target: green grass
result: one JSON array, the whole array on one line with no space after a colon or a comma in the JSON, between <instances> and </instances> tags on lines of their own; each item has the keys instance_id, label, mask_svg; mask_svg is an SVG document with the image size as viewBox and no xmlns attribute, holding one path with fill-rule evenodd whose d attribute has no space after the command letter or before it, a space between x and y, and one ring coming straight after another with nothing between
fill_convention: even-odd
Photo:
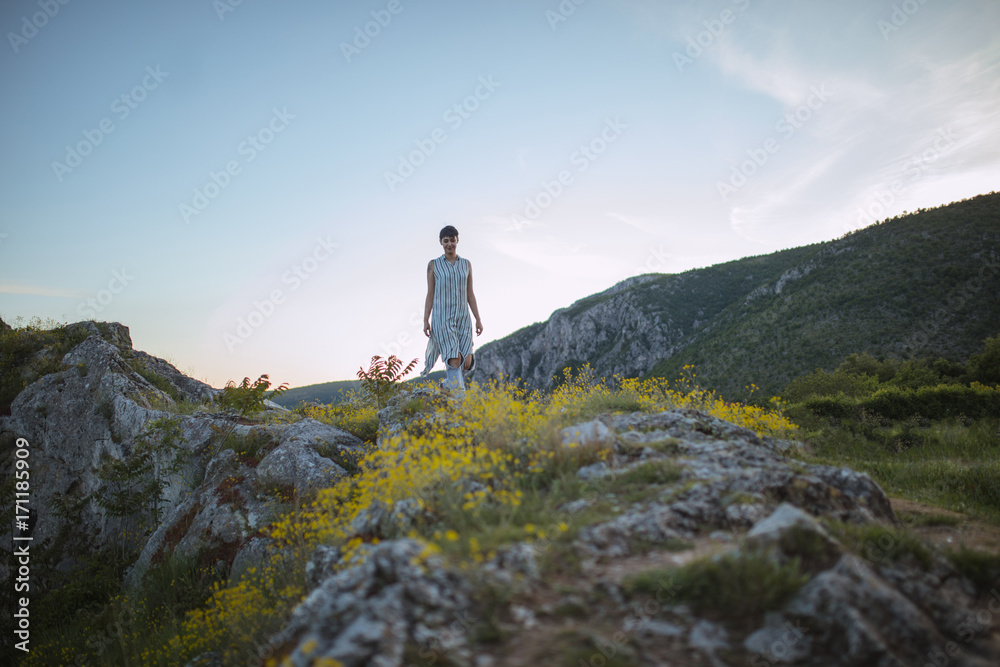
<instances>
[{"instance_id":1,"label":"green grass","mask_svg":"<svg viewBox=\"0 0 1000 667\"><path fill-rule=\"evenodd\" d=\"M913 421L903 424L889 420L869 419L865 421L843 420L832 424L827 420L799 414L798 418L806 423L809 432L806 438L813 452L807 458L813 462L849 467L868 474L890 495L930 504L1000 524L1000 419L992 418L966 422L960 419L948 419L915 426ZM910 442L908 447L900 447L900 442Z\"/></svg>"},{"instance_id":2,"label":"green grass","mask_svg":"<svg viewBox=\"0 0 1000 667\"><path fill-rule=\"evenodd\" d=\"M763 552L749 550L695 561L679 568L667 570L652 570L627 578L625 584L626 593L633 598L666 590L675 592L675 600L688 603L696 613L716 618L740 627L753 625L767 612L781 608L809 579L809 575L803 571L800 560L794 558L783 564Z\"/></svg>"},{"instance_id":3,"label":"green grass","mask_svg":"<svg viewBox=\"0 0 1000 667\"><path fill-rule=\"evenodd\" d=\"M184 396L163 376L152 369L142 360L135 358L131 358L126 361L132 369L156 388L170 396L173 401L178 403L184 400Z\"/></svg>"},{"instance_id":4,"label":"green grass","mask_svg":"<svg viewBox=\"0 0 1000 667\"><path fill-rule=\"evenodd\" d=\"M682 476L683 468L672 461L654 461L636 467L616 477L616 482L623 485L662 485L671 484L680 480Z\"/></svg>"},{"instance_id":5,"label":"green grass","mask_svg":"<svg viewBox=\"0 0 1000 667\"><path fill-rule=\"evenodd\" d=\"M915 559L923 568L928 569L932 566L932 557L930 549L926 543L908 529L891 527L876 523L866 524L848 524L835 521L824 521L837 540L847 549L856 555L873 564L879 565L902 560L909 556Z\"/></svg>"},{"instance_id":6,"label":"green grass","mask_svg":"<svg viewBox=\"0 0 1000 667\"><path fill-rule=\"evenodd\" d=\"M1000 584L1000 554L984 552L967 548L963 546L956 550L947 554L954 567L964 576L971 580L981 592Z\"/></svg>"},{"instance_id":7,"label":"green grass","mask_svg":"<svg viewBox=\"0 0 1000 667\"><path fill-rule=\"evenodd\" d=\"M860 468L868 473L890 493L895 493L955 511L971 513L1000 523L1000 462L974 464L962 463L946 460L933 460L920 462L871 462Z\"/></svg>"},{"instance_id":8,"label":"green grass","mask_svg":"<svg viewBox=\"0 0 1000 667\"><path fill-rule=\"evenodd\" d=\"M596 481L593 485L605 493L611 493L619 496L624 503L644 502L660 495L668 486L679 482L682 478L684 468L672 460L655 460L637 466L621 474L613 474Z\"/></svg>"}]
</instances>

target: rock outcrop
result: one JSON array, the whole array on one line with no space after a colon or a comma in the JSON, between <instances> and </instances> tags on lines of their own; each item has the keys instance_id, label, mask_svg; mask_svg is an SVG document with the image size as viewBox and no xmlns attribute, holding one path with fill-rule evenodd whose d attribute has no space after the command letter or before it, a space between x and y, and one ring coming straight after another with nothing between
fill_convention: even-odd
<instances>
[{"instance_id":1,"label":"rock outcrop","mask_svg":"<svg viewBox=\"0 0 1000 667\"><path fill-rule=\"evenodd\" d=\"M765 437L695 410L681 409L655 414L606 415L562 430L562 443L568 447L602 444L612 449L610 460L577 471L585 483L582 497L566 505L553 520L579 528L572 545L582 562L582 574L573 578L573 592L550 587L536 562L548 548L529 542L508 545L480 567L460 572L439 557L419 558L419 545L408 539L394 540L372 547L363 565L338 567L339 551L320 546L307 570L312 591L270 643L296 667L328 659L352 667L368 664L401 667L416 655L456 665L534 664L518 645L536 646L536 657L572 630L552 609L579 609L579 625L623 628L615 636L590 638L601 664L616 654L630 664L785 665L836 667L923 665L947 654L950 666L985 667L1000 661L1000 635L996 628L974 623L990 600L939 553L901 550L897 543L855 544L829 527L878 527L891 543L899 524L884 493L868 476L845 468L805 464L788 456L799 450L796 443ZM800 563L807 581L781 607L731 627L713 614L701 616L680 602L653 603L630 597L616 569L636 569L645 557L661 560L658 549L676 553L680 564L689 550L711 557L760 554L778 564ZM624 507L610 520L576 526L592 505L617 499L605 483L634 474L644 468L669 471L674 481L653 498ZM490 613L472 591L483 582L546 604L535 608L511 602L504 612L501 646L477 640L476 623ZM396 400L382 414L384 428L406 429L411 420Z\"/></svg>"},{"instance_id":2,"label":"rock outcrop","mask_svg":"<svg viewBox=\"0 0 1000 667\"><path fill-rule=\"evenodd\" d=\"M97 474L105 456L128 462L141 438L155 438L154 420L169 418L176 422L179 450L187 463L166 479L160 510L164 519L146 543L132 544L142 552L130 571L129 584L137 583L151 563L175 551L181 555L219 561L228 568L256 533L297 496L305 497L347 473L329 457L345 454L352 460L365 446L356 436L311 419L260 426L249 425L233 413L196 410L190 414L175 414L178 399L201 404L219 391L184 374L163 359L133 349L128 327L115 323L81 322L70 326L74 335L86 338L61 357L62 370L45 374L19 393L11 404L11 416L0 416L0 436L11 441L19 437L29 441L32 480L31 503L38 519L32 528L35 544L58 542L63 557L59 567L67 571L88 554L122 542L129 527L122 519L109 515L94 499L104 483ZM249 441L254 445L255 453L240 455L225 443Z\"/></svg>"},{"instance_id":3,"label":"rock outcrop","mask_svg":"<svg viewBox=\"0 0 1000 667\"><path fill-rule=\"evenodd\" d=\"M601 461L574 464L566 474L580 492L556 509L546 533L566 535L558 565L551 565L553 542L508 540L460 567L404 531L440 520L415 498L371 503L351 527L361 545L348 560L339 546L313 545L305 573L307 592L276 634L259 639L275 657L299 666L318 664L401 666L421 661L470 667L566 662L606 665L614 655L625 664L796 665L823 667L942 665L986 667L1000 661L1000 594L968 579L942 552L906 541L886 495L870 477L850 469L802 462L799 443L767 437L690 408L654 413L605 414L554 433L552 448L600 448ZM95 473L104 456L128 462L158 419L170 417L187 463L166 481L161 520L128 573L126 583L134 588L153 564L171 555L196 558L237 580L268 562L270 545L266 527L299 501L343 478L365 447L355 436L316 420L289 416L256 425L231 412L196 409L189 414L172 413L177 397L197 403L217 391L185 376L164 361L133 350L125 326L81 323L88 336L62 357L63 369L43 375L14 398L11 416L0 417L0 436L26 438L31 445L33 503L40 509L34 538L50 544L60 536L66 568L82 555L118 542L125 527L89 499L104 483ZM750 557L797 572L788 596L762 613L733 620L724 609L701 608L699 600L637 596L630 577L656 571L673 572L690 563L725 564ZM427 411L462 399L422 388L394 398L380 414L381 435L427 427ZM199 655L190 665L222 664L219 654ZM449 410L434 411L434 420L449 420Z\"/></svg>"}]
</instances>

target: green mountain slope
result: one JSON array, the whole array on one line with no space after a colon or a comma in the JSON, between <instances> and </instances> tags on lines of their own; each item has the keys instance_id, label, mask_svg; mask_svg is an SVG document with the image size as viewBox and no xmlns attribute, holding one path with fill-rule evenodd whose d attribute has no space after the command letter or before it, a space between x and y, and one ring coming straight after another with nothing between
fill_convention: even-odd
<instances>
[{"instance_id":1,"label":"green mountain slope","mask_svg":"<svg viewBox=\"0 0 1000 667\"><path fill-rule=\"evenodd\" d=\"M348 390L359 386L359 380L344 380L303 386L289 389L282 395L274 399L274 402L287 408L294 408L302 402L317 402L325 404L339 402L345 395Z\"/></svg>"},{"instance_id":2,"label":"green mountain slope","mask_svg":"<svg viewBox=\"0 0 1000 667\"><path fill-rule=\"evenodd\" d=\"M677 377L685 365L694 364L701 383L734 398L745 396L747 384L754 383L768 393L778 392L792 379L817 368L834 369L846 355L857 352L896 357L936 355L962 361L981 348L983 339L1000 333L1000 193L994 193L890 219L835 240L676 274L638 276L553 313L547 322L534 324L481 348L480 364L484 375L520 377L535 386L550 386L562 368L589 363L602 375Z\"/></svg>"}]
</instances>

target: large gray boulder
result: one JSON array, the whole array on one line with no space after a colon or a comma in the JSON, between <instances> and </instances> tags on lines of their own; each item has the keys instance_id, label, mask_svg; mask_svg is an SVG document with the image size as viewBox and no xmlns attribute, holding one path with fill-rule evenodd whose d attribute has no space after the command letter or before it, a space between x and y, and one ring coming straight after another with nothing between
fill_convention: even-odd
<instances>
[{"instance_id":1,"label":"large gray boulder","mask_svg":"<svg viewBox=\"0 0 1000 667\"><path fill-rule=\"evenodd\" d=\"M322 580L294 611L288 623L269 643L273 646L291 647L288 657L292 665L306 667L324 659L335 660L347 667L396 667L404 664L404 650L408 644L419 647L422 656L446 654L452 664L469 664L471 655L467 643L470 608L469 586L463 578L446 567L439 557L423 557L424 546L412 540L401 539L384 542L372 547L363 563L331 574Z\"/></svg>"}]
</instances>

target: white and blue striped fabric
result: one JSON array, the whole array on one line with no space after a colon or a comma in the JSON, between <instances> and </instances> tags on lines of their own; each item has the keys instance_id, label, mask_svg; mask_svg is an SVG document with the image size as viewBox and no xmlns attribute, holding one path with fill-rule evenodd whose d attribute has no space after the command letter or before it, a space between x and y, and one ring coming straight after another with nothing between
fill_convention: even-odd
<instances>
[{"instance_id":1,"label":"white and blue striped fabric","mask_svg":"<svg viewBox=\"0 0 1000 667\"><path fill-rule=\"evenodd\" d=\"M443 254L434 261L433 269L435 282L431 324L432 331L425 354L425 366L421 374L423 376L429 373L439 356L446 365L448 359L463 357L472 353L472 323L467 297L467 287L469 272L469 261L459 256L453 265Z\"/></svg>"}]
</instances>

